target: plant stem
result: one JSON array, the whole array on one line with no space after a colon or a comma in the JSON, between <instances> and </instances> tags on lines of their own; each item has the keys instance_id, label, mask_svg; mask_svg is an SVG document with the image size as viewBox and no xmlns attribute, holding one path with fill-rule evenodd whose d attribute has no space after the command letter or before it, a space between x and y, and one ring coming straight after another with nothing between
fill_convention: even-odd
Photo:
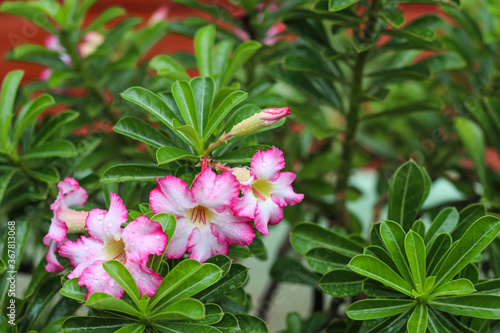
<instances>
[{"instance_id":1,"label":"plant stem","mask_svg":"<svg viewBox=\"0 0 500 333\"><path fill-rule=\"evenodd\" d=\"M339 224L342 225L345 229L349 229L349 213L346 206L347 193L349 177L351 172L355 138L359 120L359 113L363 91L363 75L367 57L371 51L371 47L357 54L355 64L353 70L353 74L348 104L348 112L346 122L346 133L343 147L341 163L338 174L335 188L337 212ZM372 37L376 22L376 13L379 9L379 5L378 0L374 0L369 10L369 18L364 31L363 43L372 43Z\"/></svg>"}]
</instances>

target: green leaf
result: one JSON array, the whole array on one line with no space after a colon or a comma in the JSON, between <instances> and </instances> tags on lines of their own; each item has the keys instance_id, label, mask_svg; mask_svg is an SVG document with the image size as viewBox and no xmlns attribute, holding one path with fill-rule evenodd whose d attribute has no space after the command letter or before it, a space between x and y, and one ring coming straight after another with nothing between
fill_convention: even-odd
<instances>
[{"instance_id":1,"label":"green leaf","mask_svg":"<svg viewBox=\"0 0 500 333\"><path fill-rule=\"evenodd\" d=\"M441 266L436 275L436 287L450 280L457 274L470 262L487 247L490 242L497 236L500 231L500 220L498 217L490 216L484 216L478 220L469 228L458 242L453 248L448 255Z\"/></svg>"},{"instance_id":2,"label":"green leaf","mask_svg":"<svg viewBox=\"0 0 500 333\"><path fill-rule=\"evenodd\" d=\"M319 282L319 286L323 291L332 296L340 298L344 297L355 296L363 291L362 284L365 278L351 271L343 269L336 269L338 270L333 270L324 275Z\"/></svg>"},{"instance_id":3,"label":"green leaf","mask_svg":"<svg viewBox=\"0 0 500 333\"><path fill-rule=\"evenodd\" d=\"M110 260L102 263L104 269L125 291L132 299L137 306L139 306L141 297L139 290L135 281L133 277L127 268L120 262L116 260Z\"/></svg>"},{"instance_id":4,"label":"green leaf","mask_svg":"<svg viewBox=\"0 0 500 333\"><path fill-rule=\"evenodd\" d=\"M427 256L427 272L433 272L433 271L440 260L444 258L445 255L450 248L452 243L452 240L450 235L446 233L437 236L430 247L427 247L428 251Z\"/></svg>"},{"instance_id":5,"label":"green leaf","mask_svg":"<svg viewBox=\"0 0 500 333\"><path fill-rule=\"evenodd\" d=\"M427 331L428 309L425 304L418 304L415 308L414 312L413 312L408 321L407 328L409 333L424 333Z\"/></svg>"},{"instance_id":6,"label":"green leaf","mask_svg":"<svg viewBox=\"0 0 500 333\"><path fill-rule=\"evenodd\" d=\"M190 76L187 73L184 68L176 59L171 56L167 55L159 55L154 57L153 57L149 63L149 67L157 71L159 75L164 76L173 80L189 80Z\"/></svg>"},{"instance_id":7,"label":"green leaf","mask_svg":"<svg viewBox=\"0 0 500 333\"><path fill-rule=\"evenodd\" d=\"M447 52L438 54L420 61L417 65L423 65L431 69L432 72L435 73L443 71L448 71L460 69L466 66L466 63L460 55L456 53L452 52Z\"/></svg>"},{"instance_id":8,"label":"green leaf","mask_svg":"<svg viewBox=\"0 0 500 333\"><path fill-rule=\"evenodd\" d=\"M233 108L240 103L246 98L248 94L242 91L235 91L225 98L219 106L211 116L209 120L205 129L205 133L203 136L203 142L206 142L210 137L217 127L224 119Z\"/></svg>"},{"instance_id":9,"label":"green leaf","mask_svg":"<svg viewBox=\"0 0 500 333\"><path fill-rule=\"evenodd\" d=\"M312 269L320 273L325 274L330 271L334 269L341 269L346 267L349 262L351 258L348 256L343 255L329 249L318 247L320 248L314 248L308 251L304 256L307 262Z\"/></svg>"},{"instance_id":10,"label":"green leaf","mask_svg":"<svg viewBox=\"0 0 500 333\"><path fill-rule=\"evenodd\" d=\"M157 331L165 333L220 333L221 331L213 327L207 325L186 323L168 322L160 323L162 322L156 322L151 325Z\"/></svg>"},{"instance_id":11,"label":"green leaf","mask_svg":"<svg viewBox=\"0 0 500 333\"><path fill-rule=\"evenodd\" d=\"M198 128L198 123L196 105L192 89L190 85L187 81L176 81L172 86L172 93L183 119L187 125L192 126L197 132Z\"/></svg>"},{"instance_id":12,"label":"green leaf","mask_svg":"<svg viewBox=\"0 0 500 333\"><path fill-rule=\"evenodd\" d=\"M406 235L403 229L398 223L391 221L386 220L381 223L380 228L380 235L394 262L399 271L403 278L407 281L413 281L412 276L410 272L410 268L406 259L405 240Z\"/></svg>"},{"instance_id":13,"label":"green leaf","mask_svg":"<svg viewBox=\"0 0 500 333\"><path fill-rule=\"evenodd\" d=\"M116 331L115 333L143 333L146 327L144 324L140 323L135 323L126 326Z\"/></svg>"},{"instance_id":14,"label":"green leaf","mask_svg":"<svg viewBox=\"0 0 500 333\"><path fill-rule=\"evenodd\" d=\"M202 320L198 320L197 323L203 324L207 324L212 325L218 323L223 319L224 313L222 309L219 305L211 303L209 304L205 304L205 316Z\"/></svg>"},{"instance_id":15,"label":"green leaf","mask_svg":"<svg viewBox=\"0 0 500 333\"><path fill-rule=\"evenodd\" d=\"M240 331L240 329L239 324L237 319L233 314L229 313L224 313L223 319L213 325L215 327L224 333L231 333L235 332Z\"/></svg>"},{"instance_id":16,"label":"green leaf","mask_svg":"<svg viewBox=\"0 0 500 333\"><path fill-rule=\"evenodd\" d=\"M434 297L440 296L455 295L459 295L473 293L475 290L474 286L470 280L464 279L457 279L446 283L435 289L430 293L429 298Z\"/></svg>"},{"instance_id":17,"label":"green leaf","mask_svg":"<svg viewBox=\"0 0 500 333\"><path fill-rule=\"evenodd\" d=\"M62 333L79 333L83 332L102 333L115 333L121 328L130 324L134 324L133 321L120 318L92 317L87 316L82 317L70 317L63 323L62 328Z\"/></svg>"},{"instance_id":18,"label":"green leaf","mask_svg":"<svg viewBox=\"0 0 500 333\"><path fill-rule=\"evenodd\" d=\"M115 132L126 136L131 138L142 142L153 147L158 148L165 146L170 146L173 142L167 137L152 126L144 121L137 118L131 116L127 116L120 119L113 128Z\"/></svg>"},{"instance_id":19,"label":"green leaf","mask_svg":"<svg viewBox=\"0 0 500 333\"><path fill-rule=\"evenodd\" d=\"M148 319L155 321L169 320L167 321L176 320L188 319L193 320L200 320L204 318L205 314L205 308L203 304L199 300L188 298L182 299L158 311Z\"/></svg>"},{"instance_id":20,"label":"green leaf","mask_svg":"<svg viewBox=\"0 0 500 333\"><path fill-rule=\"evenodd\" d=\"M215 39L216 29L214 25L207 25L207 26L200 28L196 33L194 37L194 44L196 59L199 71L201 76L210 76L212 73L212 49Z\"/></svg>"},{"instance_id":21,"label":"green leaf","mask_svg":"<svg viewBox=\"0 0 500 333\"><path fill-rule=\"evenodd\" d=\"M454 230L456 226L459 221L459 214L455 207L448 207L440 212L433 221L429 229L426 234L424 239L426 247L430 247L430 245L439 234L446 233L450 233Z\"/></svg>"},{"instance_id":22,"label":"green leaf","mask_svg":"<svg viewBox=\"0 0 500 333\"><path fill-rule=\"evenodd\" d=\"M401 224L404 230L409 230L411 227L423 203L429 192L429 189L426 189L426 182L425 175L417 164L413 161L409 161L400 167L395 174L390 188L388 214L388 219L398 222Z\"/></svg>"},{"instance_id":23,"label":"green leaf","mask_svg":"<svg viewBox=\"0 0 500 333\"><path fill-rule=\"evenodd\" d=\"M398 272L398 269L389 253L383 248L379 246L373 245L369 245L371 246L366 246L364 249L364 253L362 254L372 255L383 261L385 263L395 271Z\"/></svg>"},{"instance_id":24,"label":"green leaf","mask_svg":"<svg viewBox=\"0 0 500 333\"><path fill-rule=\"evenodd\" d=\"M270 274L273 280L280 282L287 282L297 284L303 284L308 285L313 287L317 287L318 279L318 275L315 273L307 269L299 262L293 259L284 257L281 257L276 260L271 269Z\"/></svg>"},{"instance_id":25,"label":"green leaf","mask_svg":"<svg viewBox=\"0 0 500 333\"><path fill-rule=\"evenodd\" d=\"M141 107L149 113L158 119L169 128L173 130L173 119L177 119L175 114L159 96L152 92L148 90L141 87L131 87L121 94L123 98Z\"/></svg>"},{"instance_id":26,"label":"green leaf","mask_svg":"<svg viewBox=\"0 0 500 333\"><path fill-rule=\"evenodd\" d=\"M428 320L428 328L431 333L458 333L456 332L465 333L476 333L478 332L469 329L463 324L453 316L447 314L430 308Z\"/></svg>"},{"instance_id":27,"label":"green leaf","mask_svg":"<svg viewBox=\"0 0 500 333\"><path fill-rule=\"evenodd\" d=\"M404 23L405 19L403 13L399 10L395 8L389 8L386 10L384 10L380 12L381 17L388 23L395 28L399 28ZM394 29L394 31L398 31L400 30Z\"/></svg>"},{"instance_id":28,"label":"green leaf","mask_svg":"<svg viewBox=\"0 0 500 333\"><path fill-rule=\"evenodd\" d=\"M227 67L220 77L220 82L219 87L223 87L227 85L231 80L239 69L244 65L255 52L261 48L262 44L254 40L250 40L242 43L238 46L234 52L232 57Z\"/></svg>"},{"instance_id":29,"label":"green leaf","mask_svg":"<svg viewBox=\"0 0 500 333\"><path fill-rule=\"evenodd\" d=\"M410 316L410 311L408 311L395 316L388 318L372 328L365 333L387 333L398 332L407 323Z\"/></svg>"},{"instance_id":30,"label":"green leaf","mask_svg":"<svg viewBox=\"0 0 500 333\"><path fill-rule=\"evenodd\" d=\"M57 35L58 31L52 26L50 22L44 14L42 13L46 11L46 7L40 2L35 1L23 2L12 1L12 2L6 1L8 2L3 2L0 8L1 11L22 17L26 18L42 28L48 32L53 35Z\"/></svg>"},{"instance_id":31,"label":"green leaf","mask_svg":"<svg viewBox=\"0 0 500 333\"><path fill-rule=\"evenodd\" d=\"M155 178L162 178L166 176L171 174L172 172L166 169L151 165L125 164L118 164L120 165L115 165L108 168L101 177L100 182L105 183L127 182L130 181L156 181Z\"/></svg>"},{"instance_id":32,"label":"green leaf","mask_svg":"<svg viewBox=\"0 0 500 333\"><path fill-rule=\"evenodd\" d=\"M166 164L180 159L197 160L201 159L196 155L194 154L179 148L173 147L160 147L156 152L156 158L159 165Z\"/></svg>"},{"instance_id":33,"label":"green leaf","mask_svg":"<svg viewBox=\"0 0 500 333\"><path fill-rule=\"evenodd\" d=\"M29 169L28 171L29 175L36 179L37 179L50 184L59 182L60 178L60 177L59 173L57 169L51 166L42 166L42 167L34 169Z\"/></svg>"},{"instance_id":34,"label":"green leaf","mask_svg":"<svg viewBox=\"0 0 500 333\"><path fill-rule=\"evenodd\" d=\"M222 274L222 270L214 264L201 264L197 261L192 259L186 259L173 268L165 278L157 289L155 295L151 298L149 308L155 312L164 307L174 303L178 300L189 297L207 288L219 280Z\"/></svg>"},{"instance_id":35,"label":"green leaf","mask_svg":"<svg viewBox=\"0 0 500 333\"><path fill-rule=\"evenodd\" d=\"M265 322L261 319L253 316L247 315L236 315L241 331L247 333L268 333L268 328Z\"/></svg>"},{"instance_id":36,"label":"green leaf","mask_svg":"<svg viewBox=\"0 0 500 333\"><path fill-rule=\"evenodd\" d=\"M411 297L413 297L412 288L409 283L404 280L386 264L379 259L368 255L358 255L351 260L348 266L355 272L359 274L370 278L377 281L402 293Z\"/></svg>"},{"instance_id":37,"label":"green leaf","mask_svg":"<svg viewBox=\"0 0 500 333\"><path fill-rule=\"evenodd\" d=\"M232 264L229 272L221 279L211 286L205 289L194 296L200 300L205 303L211 303L219 300L226 295L230 293L236 289L244 285L248 279L248 268L242 265L238 264Z\"/></svg>"},{"instance_id":38,"label":"green leaf","mask_svg":"<svg viewBox=\"0 0 500 333\"><path fill-rule=\"evenodd\" d=\"M222 273L221 278L222 278L227 275L227 274L230 270L232 264L232 260L228 257L224 255L220 254L209 258L204 262L213 264L219 267L222 271Z\"/></svg>"},{"instance_id":39,"label":"green leaf","mask_svg":"<svg viewBox=\"0 0 500 333\"><path fill-rule=\"evenodd\" d=\"M151 220L159 223L162 227L163 232L168 236L168 241L167 246L171 241L176 228L177 221L176 216L170 213L159 213L150 218L152 219Z\"/></svg>"},{"instance_id":40,"label":"green leaf","mask_svg":"<svg viewBox=\"0 0 500 333\"><path fill-rule=\"evenodd\" d=\"M37 147L33 148L21 156L23 159L46 158L59 157L66 158L73 157L77 155L77 151L73 143L69 141L65 140L54 140L45 143Z\"/></svg>"},{"instance_id":41,"label":"green leaf","mask_svg":"<svg viewBox=\"0 0 500 333\"><path fill-rule=\"evenodd\" d=\"M339 11L359 2L359 0L329 0L329 11L334 12Z\"/></svg>"},{"instance_id":42,"label":"green leaf","mask_svg":"<svg viewBox=\"0 0 500 333\"><path fill-rule=\"evenodd\" d=\"M362 287L365 294L372 297L393 298L400 298L405 296L401 293L376 281L370 279L366 279L363 283Z\"/></svg>"},{"instance_id":43,"label":"green leaf","mask_svg":"<svg viewBox=\"0 0 500 333\"><path fill-rule=\"evenodd\" d=\"M365 320L381 318L392 316L405 312L415 307L416 303L414 300L398 299L366 299L354 303L350 305L346 312L348 317L355 320Z\"/></svg>"},{"instance_id":44,"label":"green leaf","mask_svg":"<svg viewBox=\"0 0 500 333\"><path fill-rule=\"evenodd\" d=\"M410 230L406 236L405 241L405 247L406 253L413 277L413 280L417 286L418 284L424 286L426 275L426 254L425 245L423 239L414 231Z\"/></svg>"},{"instance_id":45,"label":"green leaf","mask_svg":"<svg viewBox=\"0 0 500 333\"><path fill-rule=\"evenodd\" d=\"M85 297L87 293L86 288L84 287L80 287L78 284L78 279L80 278L72 278L64 283L63 287L59 291L63 296L83 302L85 301Z\"/></svg>"},{"instance_id":46,"label":"green leaf","mask_svg":"<svg viewBox=\"0 0 500 333\"><path fill-rule=\"evenodd\" d=\"M0 103L0 142L4 148L9 148L9 136L12 117L13 119L15 100L19 85L24 74L24 71L20 70L8 72L2 83ZM7 11L6 8L10 2L4 2L1 7L2 11Z\"/></svg>"},{"instance_id":47,"label":"green leaf","mask_svg":"<svg viewBox=\"0 0 500 333\"><path fill-rule=\"evenodd\" d=\"M477 220L481 217L486 216L486 209L484 204L477 203L479 204L473 204L466 207L460 211L459 217L459 221L455 229L452 233L452 237L456 240L462 237L466 230Z\"/></svg>"},{"instance_id":48,"label":"green leaf","mask_svg":"<svg viewBox=\"0 0 500 333\"><path fill-rule=\"evenodd\" d=\"M79 117L79 113L74 111L66 111L48 119L48 120L44 121L44 125L40 129L36 135L34 141L34 146L39 146L52 136L58 129Z\"/></svg>"},{"instance_id":49,"label":"green leaf","mask_svg":"<svg viewBox=\"0 0 500 333\"><path fill-rule=\"evenodd\" d=\"M500 279L498 278L494 279L488 280L475 284L475 288L477 291L477 293L495 295L500 296Z\"/></svg>"},{"instance_id":50,"label":"green leaf","mask_svg":"<svg viewBox=\"0 0 500 333\"><path fill-rule=\"evenodd\" d=\"M141 315L138 310L122 300L114 297L108 294L100 292L95 292L91 294L87 300L86 306L93 308L104 310L112 311L116 311L128 314L132 316L138 317Z\"/></svg>"},{"instance_id":51,"label":"green leaf","mask_svg":"<svg viewBox=\"0 0 500 333\"><path fill-rule=\"evenodd\" d=\"M16 169L5 172L1 177L0 175L0 204L9 184L12 177L15 174L16 170L14 170Z\"/></svg>"},{"instance_id":52,"label":"green leaf","mask_svg":"<svg viewBox=\"0 0 500 333\"><path fill-rule=\"evenodd\" d=\"M479 180L486 190L489 186L486 174L485 149L485 142L483 133L480 127L472 120L462 117L456 117L454 120L455 127L461 140L465 146L468 153L474 163L476 172L477 172Z\"/></svg>"},{"instance_id":53,"label":"green leaf","mask_svg":"<svg viewBox=\"0 0 500 333\"><path fill-rule=\"evenodd\" d=\"M53 97L47 94L43 94L36 99L30 102L23 107L17 118L15 122L13 139L12 140L13 144L16 144L23 133L30 124L34 122L37 117L49 106L55 103Z\"/></svg>"},{"instance_id":54,"label":"green leaf","mask_svg":"<svg viewBox=\"0 0 500 333\"><path fill-rule=\"evenodd\" d=\"M230 58L231 53L233 49L234 43L232 40L226 40L221 41L217 44L213 53L212 62L212 69L211 75L214 77L218 77L223 71Z\"/></svg>"},{"instance_id":55,"label":"green leaf","mask_svg":"<svg viewBox=\"0 0 500 333\"><path fill-rule=\"evenodd\" d=\"M267 145L257 145L253 146L245 147L238 149L232 151L221 156L218 156L213 159L217 160L220 163L237 163L239 164L250 163L252 158L257 151L262 150L266 150L272 148Z\"/></svg>"},{"instance_id":56,"label":"green leaf","mask_svg":"<svg viewBox=\"0 0 500 333\"><path fill-rule=\"evenodd\" d=\"M193 93L195 101L196 107L196 114L198 121L198 131L201 137L203 137L205 127L208 121L213 104L214 99L215 95L215 84L214 80L210 77L196 77L191 80L190 83Z\"/></svg>"},{"instance_id":57,"label":"green leaf","mask_svg":"<svg viewBox=\"0 0 500 333\"><path fill-rule=\"evenodd\" d=\"M90 31L99 30L103 25L112 20L116 18L125 14L126 12L123 8L119 7L110 7L112 8L108 8L101 13L98 17L83 30L82 34L84 34Z\"/></svg>"},{"instance_id":58,"label":"green leaf","mask_svg":"<svg viewBox=\"0 0 500 333\"><path fill-rule=\"evenodd\" d=\"M290 240L294 249L301 254L304 254L314 248L321 247L332 250L345 256L352 257L363 252L363 248L355 242L331 230L326 229L313 223L300 223L293 228L290 234Z\"/></svg>"},{"instance_id":59,"label":"green leaf","mask_svg":"<svg viewBox=\"0 0 500 333\"><path fill-rule=\"evenodd\" d=\"M438 310L446 312L455 315L481 318L486 319L500 319L500 296L492 295L471 295L448 297L441 297L433 299L429 301L430 306Z\"/></svg>"}]
</instances>

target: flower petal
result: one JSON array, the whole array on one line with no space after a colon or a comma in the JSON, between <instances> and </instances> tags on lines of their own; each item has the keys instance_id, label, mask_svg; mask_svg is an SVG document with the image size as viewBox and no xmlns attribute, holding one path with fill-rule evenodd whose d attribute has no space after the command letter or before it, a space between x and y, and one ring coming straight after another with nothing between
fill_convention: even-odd
<instances>
[{"instance_id":1,"label":"flower petal","mask_svg":"<svg viewBox=\"0 0 500 333\"><path fill-rule=\"evenodd\" d=\"M289 172L281 172L277 180L272 182L273 190L271 194L272 200L280 206L293 205L302 201L305 195L295 193L291 184L296 177L295 173Z\"/></svg>"},{"instance_id":2,"label":"flower petal","mask_svg":"<svg viewBox=\"0 0 500 333\"><path fill-rule=\"evenodd\" d=\"M189 238L195 228L193 224L188 222L184 217L179 217L177 220L176 228L165 253L165 256L170 259L174 259L181 258L187 250L188 246Z\"/></svg>"},{"instance_id":3,"label":"flower petal","mask_svg":"<svg viewBox=\"0 0 500 333\"><path fill-rule=\"evenodd\" d=\"M264 235L269 235L268 228L268 224L277 224L282 221L284 215L283 210L280 206L271 200L267 200L265 201L259 201L257 206L254 223L256 228Z\"/></svg>"},{"instance_id":4,"label":"flower petal","mask_svg":"<svg viewBox=\"0 0 500 333\"><path fill-rule=\"evenodd\" d=\"M259 151L252 157L251 166L251 175L259 179L274 181L279 177L280 172L285 166L285 162L283 152L277 148L274 147L265 151Z\"/></svg>"},{"instance_id":5,"label":"flower petal","mask_svg":"<svg viewBox=\"0 0 500 333\"><path fill-rule=\"evenodd\" d=\"M167 243L167 236L163 231L161 226L158 222L154 222L144 216L139 216L137 219L129 223L124 229L122 235L126 250L127 259L136 262L147 262L149 255L152 254L161 255Z\"/></svg>"},{"instance_id":6,"label":"flower petal","mask_svg":"<svg viewBox=\"0 0 500 333\"><path fill-rule=\"evenodd\" d=\"M255 218L255 212L257 205L257 198L251 193L250 186L242 186L243 197L236 198L232 200L231 207L232 211L238 216L253 219Z\"/></svg>"},{"instance_id":7,"label":"flower petal","mask_svg":"<svg viewBox=\"0 0 500 333\"><path fill-rule=\"evenodd\" d=\"M216 175L209 167L199 174L193 183L191 189L197 205L203 206L220 212L224 210L226 206L230 205L232 200L239 195L239 183L234 175L228 171L220 175Z\"/></svg>"},{"instance_id":8,"label":"flower petal","mask_svg":"<svg viewBox=\"0 0 500 333\"><path fill-rule=\"evenodd\" d=\"M150 194L150 204L153 211L156 214L163 212L168 213L172 213L178 217L184 215L188 209L192 208L195 206L193 197L190 190L187 187L187 183L177 177L171 176L167 176L161 179L157 179L158 185Z\"/></svg>"},{"instance_id":9,"label":"flower petal","mask_svg":"<svg viewBox=\"0 0 500 333\"><path fill-rule=\"evenodd\" d=\"M66 237L67 231L68 229L65 223L61 221L55 216L54 216L51 221L51 226L50 224L49 230L46 236L44 236L43 241L44 245L49 246L51 245L52 241L54 241L58 243L62 243L62 242Z\"/></svg>"},{"instance_id":10,"label":"flower petal","mask_svg":"<svg viewBox=\"0 0 500 333\"><path fill-rule=\"evenodd\" d=\"M228 215L222 213L218 213L222 217L214 216L212 221L211 228L213 234L217 239L220 243L237 244L242 246L250 244L255 236L254 230L251 224L245 221L241 222L241 218L236 217L232 213ZM233 218L230 218L231 214Z\"/></svg>"},{"instance_id":11,"label":"flower petal","mask_svg":"<svg viewBox=\"0 0 500 333\"><path fill-rule=\"evenodd\" d=\"M67 241L62 244L59 250L59 255L69 258L69 260L74 269L68 276L70 278L79 277L85 269L101 258L99 256L104 246L104 244L98 240L82 236L74 242L72 241Z\"/></svg>"},{"instance_id":12,"label":"flower petal","mask_svg":"<svg viewBox=\"0 0 500 333\"><path fill-rule=\"evenodd\" d=\"M128 221L128 213L126 207L120 197L114 193L110 193L110 206L109 211L98 209L91 210L86 220L86 224L87 230L91 236L105 242L113 240L116 234L121 235L121 225Z\"/></svg>"},{"instance_id":13,"label":"flower petal","mask_svg":"<svg viewBox=\"0 0 500 333\"><path fill-rule=\"evenodd\" d=\"M202 263L210 257L219 254L228 255L228 244L218 242L217 238L213 235L209 227L207 226L201 229L199 228L194 229L189 239L188 250L190 254L189 258L195 259Z\"/></svg>"},{"instance_id":14,"label":"flower petal","mask_svg":"<svg viewBox=\"0 0 500 333\"><path fill-rule=\"evenodd\" d=\"M55 240L51 240L46 256L47 264L45 267L46 271L54 273L59 272L63 270L63 266L59 263L56 253L58 249L58 244Z\"/></svg>"},{"instance_id":15,"label":"flower petal","mask_svg":"<svg viewBox=\"0 0 500 333\"><path fill-rule=\"evenodd\" d=\"M122 298L124 294L124 290L104 269L102 264L106 261L100 260L96 261L85 269L79 278L78 284L81 286L85 285L89 291L86 296L86 300L93 292L101 292L106 293L114 297Z\"/></svg>"},{"instance_id":16,"label":"flower petal","mask_svg":"<svg viewBox=\"0 0 500 333\"><path fill-rule=\"evenodd\" d=\"M83 189L75 179L67 176L64 180L58 183L59 193L57 198L55 202L51 204L50 208L54 211L62 205L65 207L74 206L84 206L88 198L88 195L85 189Z\"/></svg>"},{"instance_id":17,"label":"flower petal","mask_svg":"<svg viewBox=\"0 0 500 333\"><path fill-rule=\"evenodd\" d=\"M154 295L156 290L161 283L162 279L161 275L155 272L151 269L147 268L145 264L142 265L134 262L128 261L126 266L132 275L138 287L141 295L147 294L150 298Z\"/></svg>"}]
</instances>

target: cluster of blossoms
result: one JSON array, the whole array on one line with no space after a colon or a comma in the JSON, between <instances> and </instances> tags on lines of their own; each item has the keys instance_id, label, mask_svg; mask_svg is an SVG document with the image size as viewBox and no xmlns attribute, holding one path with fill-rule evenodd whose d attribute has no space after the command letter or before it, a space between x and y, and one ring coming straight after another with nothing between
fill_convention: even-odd
<instances>
[{"instance_id":1,"label":"cluster of blossoms","mask_svg":"<svg viewBox=\"0 0 500 333\"><path fill-rule=\"evenodd\" d=\"M94 292L104 292L116 297L123 297L124 290L104 271L102 263L112 259L121 261L132 274L142 294L153 295L163 278L147 266L149 255L163 255L170 259L180 258L188 251L189 257L202 262L217 254L228 254L229 245L238 244L242 246L249 245L255 237L254 226L249 222L254 221L255 228L265 235L269 235L268 225L280 223L283 218L283 206L299 203L304 195L295 193L291 185L295 177L294 173L281 171L285 166L283 152L274 147L265 151L258 151L253 157L249 168L230 168L217 163L205 163L189 189L185 181L173 176L157 179L158 185L150 194L149 199L153 213L171 213L177 217L176 228L167 248L167 236L163 231L161 225L145 216L140 216L123 227L128 222L128 211L118 195L111 193L109 210L93 209L89 212L73 210L70 206L84 206L89 196L74 178L67 178L59 184L59 195L51 207L54 214L48 234L43 239L48 248L46 269L51 272L63 271L63 267L57 259L56 252L61 256L68 258L74 270L68 274L68 278L78 278L79 285L88 287L88 295ZM264 122L267 126L290 112L288 108L276 109L272 108L247 119L247 125ZM67 239L67 233L88 233L75 241ZM225 137L241 134L236 125ZM222 173L217 175L211 167Z\"/></svg>"}]
</instances>

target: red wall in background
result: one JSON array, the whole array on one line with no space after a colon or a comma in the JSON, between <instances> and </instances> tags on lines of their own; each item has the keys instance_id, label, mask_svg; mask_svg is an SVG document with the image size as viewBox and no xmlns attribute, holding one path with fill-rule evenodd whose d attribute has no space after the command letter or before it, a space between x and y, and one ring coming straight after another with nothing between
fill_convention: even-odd
<instances>
[{"instance_id":1,"label":"red wall in background","mask_svg":"<svg viewBox=\"0 0 500 333\"><path fill-rule=\"evenodd\" d=\"M43 68L42 66L4 60L4 55L15 46L26 43L32 43L43 44L44 39L47 35L42 29L25 19L4 13L0 13L0 78L4 77L8 71L15 69L23 69L27 72L24 77L24 81L38 78ZM176 4L169 0L99 0L90 10L88 19L92 20L100 13L108 7L118 5L125 8L128 14L142 17L146 21L152 13L162 5L167 5L170 9L168 19L177 19L193 15L207 17L204 13ZM169 34L162 41L151 50L151 55L161 53L169 53L177 51L193 51L192 41L188 38L173 34ZM409 4L401 6L407 18L407 22L426 13L433 12L438 12L438 7L434 5ZM227 1L202 1L222 4L226 5Z\"/></svg>"}]
</instances>

